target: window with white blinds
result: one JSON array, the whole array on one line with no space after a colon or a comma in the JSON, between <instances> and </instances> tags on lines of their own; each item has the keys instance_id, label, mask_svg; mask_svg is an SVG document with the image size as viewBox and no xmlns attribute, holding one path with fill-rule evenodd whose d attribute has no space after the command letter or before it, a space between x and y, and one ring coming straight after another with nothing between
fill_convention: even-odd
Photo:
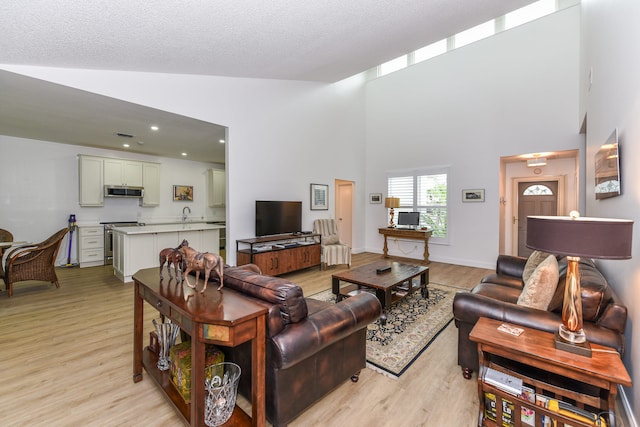
<instances>
[{"instance_id":1,"label":"window with white blinds","mask_svg":"<svg viewBox=\"0 0 640 427\"><path fill-rule=\"evenodd\" d=\"M420 226L427 226L433 229L432 238L434 242L446 243L448 239L448 220L447 216L449 168L434 168L409 171L388 173L388 197L400 197L400 207L395 212L420 212Z\"/></svg>"}]
</instances>

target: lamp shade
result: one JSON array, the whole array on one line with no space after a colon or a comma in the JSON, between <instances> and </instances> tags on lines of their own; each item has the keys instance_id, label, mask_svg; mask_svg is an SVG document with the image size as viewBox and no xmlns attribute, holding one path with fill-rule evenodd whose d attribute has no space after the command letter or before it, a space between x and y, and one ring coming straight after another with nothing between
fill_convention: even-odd
<instances>
[{"instance_id":1,"label":"lamp shade","mask_svg":"<svg viewBox=\"0 0 640 427\"><path fill-rule=\"evenodd\" d=\"M400 207L400 198L392 197L389 197L385 198L385 207L388 208L396 208Z\"/></svg>"},{"instance_id":2,"label":"lamp shade","mask_svg":"<svg viewBox=\"0 0 640 427\"><path fill-rule=\"evenodd\" d=\"M560 255L600 259L627 259L631 258L633 220L601 218L558 216L528 216L527 221L527 247L533 249Z\"/></svg>"}]
</instances>

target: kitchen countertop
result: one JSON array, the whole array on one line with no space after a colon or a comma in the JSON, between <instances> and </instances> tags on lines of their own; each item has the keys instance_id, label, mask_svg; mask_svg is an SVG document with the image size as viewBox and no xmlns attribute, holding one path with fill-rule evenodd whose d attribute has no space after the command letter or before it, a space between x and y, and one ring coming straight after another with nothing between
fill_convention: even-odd
<instances>
[{"instance_id":1,"label":"kitchen countertop","mask_svg":"<svg viewBox=\"0 0 640 427\"><path fill-rule=\"evenodd\" d=\"M174 224L152 225L137 226L115 227L112 231L128 235L157 233L170 232L176 232L189 230L193 231L204 230L210 230L223 229L226 227L222 225L207 224L205 223L178 223Z\"/></svg>"}]
</instances>

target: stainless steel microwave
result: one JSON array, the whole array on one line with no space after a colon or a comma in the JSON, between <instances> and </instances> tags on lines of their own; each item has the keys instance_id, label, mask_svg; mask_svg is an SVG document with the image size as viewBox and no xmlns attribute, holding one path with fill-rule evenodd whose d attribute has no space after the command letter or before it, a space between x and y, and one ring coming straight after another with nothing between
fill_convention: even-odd
<instances>
[{"instance_id":1,"label":"stainless steel microwave","mask_svg":"<svg viewBox=\"0 0 640 427\"><path fill-rule=\"evenodd\" d=\"M110 185L104 185L104 197L118 197L141 198L144 196L144 188L142 187L118 186Z\"/></svg>"}]
</instances>

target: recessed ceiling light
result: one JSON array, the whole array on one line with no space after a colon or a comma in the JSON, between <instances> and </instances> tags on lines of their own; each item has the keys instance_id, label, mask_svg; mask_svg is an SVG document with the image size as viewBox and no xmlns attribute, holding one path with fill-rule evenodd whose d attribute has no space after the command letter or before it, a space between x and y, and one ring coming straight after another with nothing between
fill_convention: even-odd
<instances>
[{"instance_id":1,"label":"recessed ceiling light","mask_svg":"<svg viewBox=\"0 0 640 427\"><path fill-rule=\"evenodd\" d=\"M144 141L137 141L137 144L142 145L144 145Z\"/></svg>"},{"instance_id":2,"label":"recessed ceiling light","mask_svg":"<svg viewBox=\"0 0 640 427\"><path fill-rule=\"evenodd\" d=\"M223 143L224 145L225 141L224 139L220 139L219 142L219 143Z\"/></svg>"},{"instance_id":3,"label":"recessed ceiling light","mask_svg":"<svg viewBox=\"0 0 640 427\"><path fill-rule=\"evenodd\" d=\"M154 131L160 130L159 129L159 127L155 125L153 125L149 128Z\"/></svg>"},{"instance_id":4,"label":"recessed ceiling light","mask_svg":"<svg viewBox=\"0 0 640 427\"><path fill-rule=\"evenodd\" d=\"M129 148L130 146L130 145L126 143L122 145L124 146L122 147Z\"/></svg>"},{"instance_id":5,"label":"recessed ceiling light","mask_svg":"<svg viewBox=\"0 0 640 427\"><path fill-rule=\"evenodd\" d=\"M187 156L187 154L188 153L184 152L180 154L183 156Z\"/></svg>"}]
</instances>

